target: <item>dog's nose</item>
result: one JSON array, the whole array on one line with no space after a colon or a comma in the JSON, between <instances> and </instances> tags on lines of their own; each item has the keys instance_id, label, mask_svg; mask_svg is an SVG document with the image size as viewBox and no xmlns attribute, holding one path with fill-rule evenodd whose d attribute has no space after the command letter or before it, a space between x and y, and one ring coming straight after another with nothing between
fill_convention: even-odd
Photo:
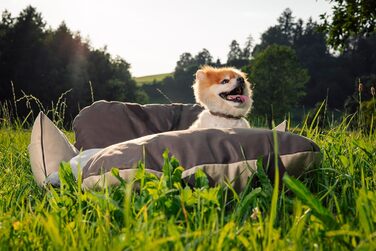
<instances>
[{"instance_id":1,"label":"dog's nose","mask_svg":"<svg viewBox=\"0 0 376 251\"><path fill-rule=\"evenodd\" d=\"M237 79L237 83L243 86L244 84L244 78L242 77L238 77Z\"/></svg>"}]
</instances>

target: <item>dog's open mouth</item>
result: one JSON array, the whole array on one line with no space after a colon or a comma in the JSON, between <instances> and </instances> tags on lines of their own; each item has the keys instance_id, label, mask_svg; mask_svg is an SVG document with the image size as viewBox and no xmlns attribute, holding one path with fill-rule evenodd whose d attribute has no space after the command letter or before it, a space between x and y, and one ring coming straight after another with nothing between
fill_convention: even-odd
<instances>
[{"instance_id":1,"label":"dog's open mouth","mask_svg":"<svg viewBox=\"0 0 376 251\"><path fill-rule=\"evenodd\" d=\"M242 103L246 102L249 98L248 96L244 95L244 88L241 86L237 86L236 88L229 92L224 92L219 94L220 97L228 101L230 101L238 103Z\"/></svg>"}]
</instances>

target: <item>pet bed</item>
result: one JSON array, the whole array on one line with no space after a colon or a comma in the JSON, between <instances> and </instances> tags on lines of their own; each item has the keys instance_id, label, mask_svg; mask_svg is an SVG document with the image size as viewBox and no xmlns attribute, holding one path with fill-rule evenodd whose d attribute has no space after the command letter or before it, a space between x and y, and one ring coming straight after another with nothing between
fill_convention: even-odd
<instances>
[{"instance_id":1,"label":"pet bed","mask_svg":"<svg viewBox=\"0 0 376 251\"><path fill-rule=\"evenodd\" d=\"M119 169L120 176L127 180L131 178L135 172L139 161L144 161L146 170L159 176L162 174L163 159L162 154L168 147L170 154L176 157L185 169L182 175L186 182L193 184L195 172L200 168L207 174L210 184L214 185L226 181L230 182L237 191L241 191L256 168L257 159L262 158L265 166L269 166L269 175L273 175L274 165L273 130L252 128L214 129L187 129L196 119L203 108L197 105L176 104L164 105L142 105L130 103L99 101L82 110L74 120L73 124L76 140L75 146L70 144L63 134L43 113L39 114L34 124L29 149L32 170L38 184L42 185L47 177L57 172L61 161L70 161L73 166L81 165L82 173L82 187L88 189L118 184L118 180L111 174L111 169L115 167ZM298 176L319 162L321 158L319 147L309 139L289 132L277 131L278 151L278 167L281 175L285 172L294 176Z\"/></svg>"}]
</instances>

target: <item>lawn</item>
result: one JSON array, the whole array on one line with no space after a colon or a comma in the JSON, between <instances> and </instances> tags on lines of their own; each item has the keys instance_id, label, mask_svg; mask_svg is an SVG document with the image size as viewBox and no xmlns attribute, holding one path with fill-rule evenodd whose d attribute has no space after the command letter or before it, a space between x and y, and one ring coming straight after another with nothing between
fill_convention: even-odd
<instances>
[{"instance_id":1,"label":"lawn","mask_svg":"<svg viewBox=\"0 0 376 251\"><path fill-rule=\"evenodd\" d=\"M36 249L43 250L167 250L228 250L232 249L255 250L376 250L376 134L372 132L350 131L347 127L348 120L329 129L321 130L317 126L300 128L299 132L315 141L321 148L323 159L322 164L314 170L310 170L298 181L288 176L284 177L282 189L276 189L274 182L267 179L261 166L256 174L261 181L258 187L248 187L242 194L236 194L227 186L208 187L206 177L202 172L197 175L197 188L186 187L179 179L181 170L176 159L165 157L165 168L171 170L159 179L145 173L141 162L137 173L138 191L132 190L132 183L123 182L121 186L99 191L82 191L79 184L72 179L68 167L63 165L61 171L62 185L60 189L38 187L32 178L27 148L31 131L23 129L18 125L7 123L3 119L0 125L0 250ZM69 132L70 140L74 136ZM118 175L115 168L113 174Z\"/></svg>"}]
</instances>

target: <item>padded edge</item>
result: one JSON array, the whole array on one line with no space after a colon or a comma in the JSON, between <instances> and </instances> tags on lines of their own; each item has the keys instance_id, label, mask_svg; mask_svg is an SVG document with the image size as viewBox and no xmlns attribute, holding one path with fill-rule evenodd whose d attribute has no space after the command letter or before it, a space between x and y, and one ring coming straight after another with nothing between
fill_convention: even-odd
<instances>
[{"instance_id":1,"label":"padded edge","mask_svg":"<svg viewBox=\"0 0 376 251\"><path fill-rule=\"evenodd\" d=\"M119 180L114 176L113 176L111 171L98 175L91 176L83 180L82 185L82 189L88 190L91 189L97 189L95 188L101 189L105 188L109 186L118 185L120 184ZM137 171L136 167L131 169L127 169L119 170L119 174L121 178L122 178L126 181L131 181L135 176ZM162 172L150 169L145 169L146 172L151 173L157 176L157 177L161 177L162 176Z\"/></svg>"},{"instance_id":2,"label":"padded edge","mask_svg":"<svg viewBox=\"0 0 376 251\"><path fill-rule=\"evenodd\" d=\"M50 174L59 170L59 166L62 161L68 161L78 153L77 149L71 144L69 142L64 133L60 131L46 115L42 112L40 112L37 117L34 123L31 134L31 139L28 148L30 159L31 168L35 179L38 185L42 186L45 179Z\"/></svg>"},{"instance_id":3,"label":"padded edge","mask_svg":"<svg viewBox=\"0 0 376 251\"><path fill-rule=\"evenodd\" d=\"M183 173L183 177L187 180L189 184L194 184L194 173L199 169L204 170L208 176L210 184L214 185L226 181L232 182L235 189L240 192L245 186L249 176L256 170L257 157L264 157L263 166L269 166L268 176L273 178L273 162L267 159L273 159L272 131L257 129L205 129L193 131L189 130L170 132L152 135L121 143L106 148L91 158L83 170L83 187L90 188L100 183L99 187L118 184L117 179L111 178L111 167L118 167L120 174L125 180L130 179L129 175L134 172L138 161L144 159L146 167L152 172L161 175L161 168L163 164L162 152L167 148L171 150L170 154L175 156L186 169ZM280 143L278 167L279 167L281 177L284 172L296 177L300 176L305 171L320 163L321 157L320 151L316 144L304 137L285 132L277 132ZM200 147L204 141L206 147ZM202 149L198 155L197 149ZM243 147L244 155L240 152Z\"/></svg>"},{"instance_id":4,"label":"padded edge","mask_svg":"<svg viewBox=\"0 0 376 251\"><path fill-rule=\"evenodd\" d=\"M209 180L210 185L213 186L227 182L232 185L234 189L238 192L242 191L246 187L249 177L254 174L257 168L257 159L252 160L242 161L236 163L224 164L207 164L195 166L182 172L182 179L186 180L190 185L194 185L194 174L200 169L205 172ZM303 152L281 156L280 157L282 163L279 167L280 179L285 171L290 175L297 177L303 174L303 172L312 168L320 163L321 159L321 153L317 152ZM82 188L87 189L99 188L102 189L108 186L119 185L120 183L118 179L112 175L111 170L105 173L91 176L83 180ZM127 181L131 181L137 171L136 167L129 169L120 169L119 172L120 177ZM162 176L162 172L151 169L147 169L144 171L154 174L159 177ZM274 170L270 170L267 175L274 176ZM268 169L273 168L273 160ZM272 181L274 177L270 177Z\"/></svg>"}]
</instances>

